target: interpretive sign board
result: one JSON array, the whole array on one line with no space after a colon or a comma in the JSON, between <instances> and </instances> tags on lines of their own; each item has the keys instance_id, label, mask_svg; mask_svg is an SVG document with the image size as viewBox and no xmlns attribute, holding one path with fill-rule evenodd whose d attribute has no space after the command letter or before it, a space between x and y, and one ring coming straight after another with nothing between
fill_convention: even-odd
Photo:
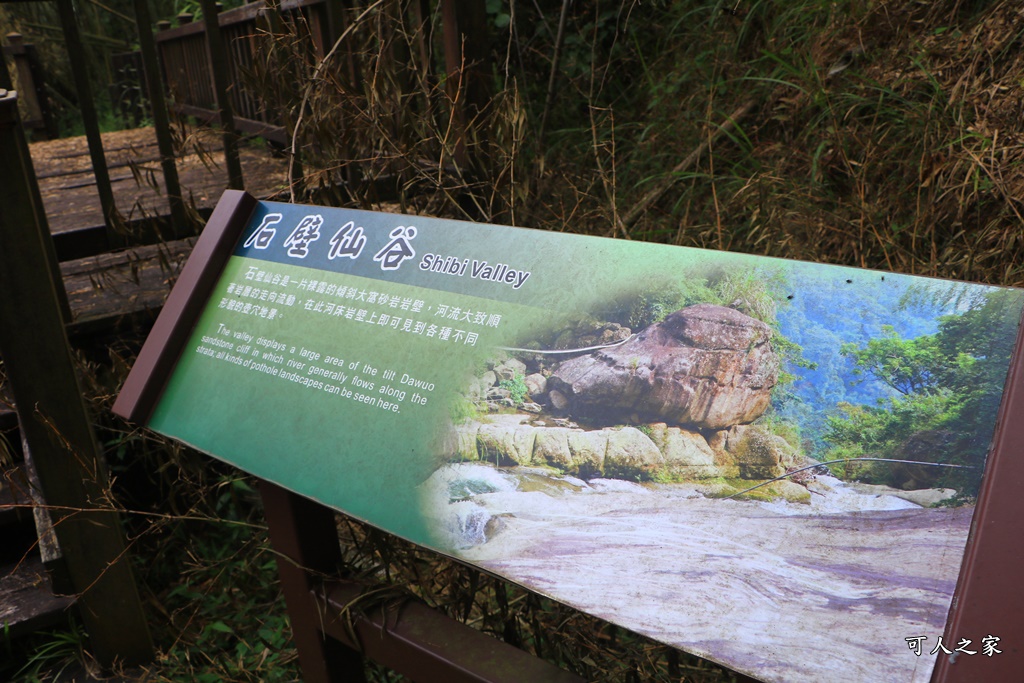
<instances>
[{"instance_id":1,"label":"interpretive sign board","mask_svg":"<svg viewBox=\"0 0 1024 683\"><path fill-rule=\"evenodd\" d=\"M1019 485L1024 482L1018 334L1024 291L809 263L420 217L254 201L239 192L223 198L115 406L115 410L259 477L608 620L766 681L928 681L979 680L1019 668L1020 592L1011 586L1021 552L1010 530L1020 521Z\"/></svg>"}]
</instances>

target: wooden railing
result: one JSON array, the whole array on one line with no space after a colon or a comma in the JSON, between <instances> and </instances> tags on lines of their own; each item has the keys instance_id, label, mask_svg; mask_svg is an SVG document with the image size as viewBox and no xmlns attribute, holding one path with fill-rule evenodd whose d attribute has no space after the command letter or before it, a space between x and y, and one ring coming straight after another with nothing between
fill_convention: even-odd
<instances>
[{"instance_id":1,"label":"wooden railing","mask_svg":"<svg viewBox=\"0 0 1024 683\"><path fill-rule=\"evenodd\" d=\"M288 143L288 135L279 116L261 95L250 88L247 83L259 46L261 29L266 29L272 21L292 22L308 28L317 58L324 56L324 46L332 39L328 27L328 4L326 0L290 0L280 4L280 12L271 18L271 11L263 0L218 14L217 23L222 34L225 48L225 78L231 85L228 94L235 125L242 132L257 135L282 144ZM158 32L155 37L172 110L206 120L215 120L218 114L218 104L213 82L213 73L206 35L206 24L193 21L185 14L179 26Z\"/></svg>"},{"instance_id":2,"label":"wooden railing","mask_svg":"<svg viewBox=\"0 0 1024 683\"><path fill-rule=\"evenodd\" d=\"M79 593L92 648L101 664L144 662L151 657L152 646L142 607L125 555L123 538L113 510L92 511L90 501L101 500L102 476L103 468L76 380L64 326L70 316L63 284L17 108L17 97L5 65L0 60L0 150L0 252L0 351L4 356L26 442L37 461L45 499L56 511L77 510L77 515L59 515L56 528L75 592ZM236 128L286 142L284 123L257 93L247 90L243 73L253 65L259 22L299 20L308 29L315 55L322 57L341 33L342 19L338 0L296 0L284 3L281 13L267 11L262 2L218 14L212 0L203 0L205 21L164 31L154 40L148 0L133 0L143 70L173 226L187 225L172 141L164 81L177 111L216 120L223 129L229 185L241 185ZM105 224L105 248L120 246L124 236L114 199L93 96L84 62L85 51L75 16L74 0L53 0L58 6ZM468 62L461 46L469 44L458 28L463 12L474 15L482 13L482 4L441 0L438 9L443 17L447 82L464 84L463 70ZM408 639L375 656L394 667L414 666L426 652L440 671L436 680L453 680L463 669L435 644ZM433 619L430 629L471 651L463 626ZM411 10L421 19L429 15L427 0L415 0ZM42 430L37 415L46 415L50 431ZM333 512L320 513L333 531ZM52 438L52 431L62 434L62 444ZM89 470L86 474L75 469L78 464ZM378 628L369 621L361 628ZM522 660L518 653L508 661Z\"/></svg>"},{"instance_id":3,"label":"wooden railing","mask_svg":"<svg viewBox=\"0 0 1024 683\"><path fill-rule=\"evenodd\" d=\"M158 31L156 39L171 110L212 122L220 115L221 125L287 145L292 141L285 120L266 97L249 86L254 62L269 31L278 32L282 24L291 23L297 35L308 37L312 58L319 60L330 51L352 17L341 10L349 5L338 0L283 0L275 11L263 0L217 14L216 21L193 22L190 15L179 16L179 26ZM414 48L427 70L442 69L444 73L430 73L430 78L462 92L447 92L453 108L453 146L460 161L465 161L465 108L482 111L488 95L485 83L489 73L486 35L486 16L483 3L452 0L416 0L401 3L408 25L424 29L416 31ZM437 16L443 45L443 66L429 64L432 18ZM355 61L346 44L338 57L331 68L352 70ZM230 85L223 103L216 93L218 76ZM224 46L222 55L214 45L220 40ZM211 30L222 35L217 39L210 36ZM226 124L225 109L232 124ZM376 3L366 2L365 10Z\"/></svg>"},{"instance_id":4,"label":"wooden railing","mask_svg":"<svg viewBox=\"0 0 1024 683\"><path fill-rule=\"evenodd\" d=\"M26 456L30 453L40 492L47 503L37 510L50 517L70 589L78 596L80 612L98 661L103 665L142 663L151 660L153 647L127 551L118 511L104 504L109 490L106 469L76 375L76 363L64 329L69 313L52 241L40 222L38 194L17 109L17 94L0 86L0 233L0 352L5 362L6 381L14 395ZM5 67L0 78L8 81Z\"/></svg>"},{"instance_id":5,"label":"wooden railing","mask_svg":"<svg viewBox=\"0 0 1024 683\"><path fill-rule=\"evenodd\" d=\"M86 66L86 53L76 15L74 0L53 0L57 6L70 68L88 148L96 189L104 220L103 232L94 240L92 226L87 226L84 231L88 233L89 254L125 245L124 220L115 203L107 161L100 132L96 103ZM169 211L171 225L179 228L189 225L174 159L174 153L168 115L159 78L159 71L153 40L152 24L147 0L133 0L145 81L148 86L150 109L155 128ZM0 89L13 90L13 81L4 63L0 65ZM39 194L30 159L26 158L25 163L33 196ZM43 234L50 234L40 199L37 212ZM18 44L12 44L4 51L17 50ZM74 238L73 231L68 231L64 236Z\"/></svg>"}]
</instances>

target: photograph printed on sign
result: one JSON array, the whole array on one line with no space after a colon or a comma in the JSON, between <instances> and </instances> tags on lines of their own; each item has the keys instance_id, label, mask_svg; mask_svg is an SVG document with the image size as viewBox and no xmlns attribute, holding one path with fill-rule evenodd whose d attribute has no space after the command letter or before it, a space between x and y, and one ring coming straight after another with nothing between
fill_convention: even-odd
<instances>
[{"instance_id":1,"label":"photograph printed on sign","mask_svg":"<svg viewBox=\"0 0 1024 683\"><path fill-rule=\"evenodd\" d=\"M921 635L942 635L958 576L1021 315L1022 291L767 258L414 217L262 203L230 259L162 398L150 426L239 467L416 542L439 550L614 623L768 681L873 680L928 681L943 647L921 653ZM998 656L998 643L977 656Z\"/></svg>"}]
</instances>

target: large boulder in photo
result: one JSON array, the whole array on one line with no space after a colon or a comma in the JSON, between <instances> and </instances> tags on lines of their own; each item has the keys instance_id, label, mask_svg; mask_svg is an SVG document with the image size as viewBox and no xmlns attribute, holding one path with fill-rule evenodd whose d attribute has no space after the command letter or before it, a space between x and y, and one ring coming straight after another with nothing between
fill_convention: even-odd
<instances>
[{"instance_id":1,"label":"large boulder in photo","mask_svg":"<svg viewBox=\"0 0 1024 683\"><path fill-rule=\"evenodd\" d=\"M769 344L773 332L766 324L730 308L708 304L698 304L674 312L661 322L650 326L627 343L562 362L548 379L548 392L556 392L570 414L594 419L604 424L622 423L628 419L687 426L702 430L717 430L751 422L765 412L778 377L780 360Z\"/></svg>"}]
</instances>

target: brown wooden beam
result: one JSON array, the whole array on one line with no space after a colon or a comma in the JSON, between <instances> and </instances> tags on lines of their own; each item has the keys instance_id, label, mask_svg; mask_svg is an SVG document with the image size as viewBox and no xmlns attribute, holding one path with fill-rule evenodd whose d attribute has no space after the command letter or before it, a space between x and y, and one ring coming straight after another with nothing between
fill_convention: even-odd
<instances>
[{"instance_id":1,"label":"brown wooden beam","mask_svg":"<svg viewBox=\"0 0 1024 683\"><path fill-rule=\"evenodd\" d=\"M229 189L224 194L198 240L194 249L136 361L134 370L125 382L112 409L114 413L141 424L146 423L162 392L167 379L176 362L187 339L238 239L256 205L256 199L244 192Z\"/></svg>"},{"instance_id":2,"label":"brown wooden beam","mask_svg":"<svg viewBox=\"0 0 1024 683\"><path fill-rule=\"evenodd\" d=\"M5 149L17 150L10 152L20 157L20 162L10 165L2 173L15 172L17 168L22 168L28 182L35 218L44 234L49 235L50 231L38 182L32 163L30 151L23 129L17 122L17 113L15 110L15 119L5 135L7 141L12 147L1 147ZM66 292L60 274L58 257L53 239L44 241L50 275L53 280L54 288L64 322L70 322L71 314ZM15 98L12 81L4 59L0 59L0 90L10 91Z\"/></svg>"},{"instance_id":3,"label":"brown wooden beam","mask_svg":"<svg viewBox=\"0 0 1024 683\"><path fill-rule=\"evenodd\" d=\"M254 20L267 10L267 3L263 0L258 0L236 8L223 11L218 14L218 22L221 27L225 27ZM156 42L161 43L200 33L205 30L203 23L191 23L160 30L156 35ZM280 12L288 12L324 3L327 0L287 0L279 3L278 8ZM6 2L11 0L2 0Z\"/></svg>"},{"instance_id":4,"label":"brown wooden beam","mask_svg":"<svg viewBox=\"0 0 1024 683\"><path fill-rule=\"evenodd\" d=\"M946 647L950 649L964 637L973 641L965 648L978 654L955 653L956 657L939 654L932 680L936 683L971 683L975 681L1004 681L1021 680L1024 675L1021 659L1024 652L1021 636L1024 631L1024 593L1021 589L1018 571L1024 562L1024 546L1021 542L1021 522L1024 517L1024 500L1020 493L1024 480L1024 327L1019 331L999 411L993 440L958 583L943 636ZM994 646L1000 651L989 656L984 655L982 639L992 635L1000 640Z\"/></svg>"},{"instance_id":5,"label":"brown wooden beam","mask_svg":"<svg viewBox=\"0 0 1024 683\"><path fill-rule=\"evenodd\" d=\"M5 360L5 371L15 399L22 434L31 449L43 495L54 523L54 529L72 582L79 597L80 612L96 658L104 666L141 663L150 660L154 649L127 554L119 517L110 500L106 471L82 396L48 264L44 239L34 215L26 173L17 154L0 157L0 271L0 350ZM8 138L17 123L16 98L4 91L0 101L0 149L18 149Z\"/></svg>"},{"instance_id":6,"label":"brown wooden beam","mask_svg":"<svg viewBox=\"0 0 1024 683\"><path fill-rule=\"evenodd\" d=\"M411 598L397 603L369 608L360 607L360 599L369 589L357 582L337 581L327 583L316 595L322 613L327 615L324 628L327 634L352 648L358 648L369 658L419 683L581 683L584 679L449 617Z\"/></svg>"},{"instance_id":7,"label":"brown wooden beam","mask_svg":"<svg viewBox=\"0 0 1024 683\"><path fill-rule=\"evenodd\" d=\"M242 117L234 116L233 122L236 129L251 135L258 136L270 141L285 145L290 144L290 136L284 127ZM171 105L171 110L186 116L192 116L202 123L207 124L217 121L219 115L217 111L183 103L176 103Z\"/></svg>"},{"instance_id":8,"label":"brown wooden beam","mask_svg":"<svg viewBox=\"0 0 1024 683\"><path fill-rule=\"evenodd\" d=\"M233 189L240 190L244 187L242 170L238 153L237 138L231 105L228 93L229 85L227 57L222 35L217 17L218 13L215 0L201 0L206 43L212 83L219 112L219 118L223 136L225 163L228 173L228 186Z\"/></svg>"}]
</instances>

